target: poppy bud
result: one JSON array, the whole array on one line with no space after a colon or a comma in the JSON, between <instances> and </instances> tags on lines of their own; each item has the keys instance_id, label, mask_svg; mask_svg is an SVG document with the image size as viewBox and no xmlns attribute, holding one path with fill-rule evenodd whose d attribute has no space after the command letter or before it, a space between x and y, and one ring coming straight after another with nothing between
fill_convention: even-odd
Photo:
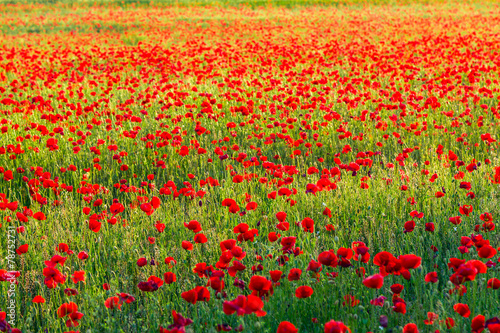
<instances>
[{"instance_id":1,"label":"poppy bud","mask_svg":"<svg viewBox=\"0 0 500 333\"><path fill-rule=\"evenodd\" d=\"M382 315L381 317L380 315L379 322L381 327L386 328L388 325L388 320L387 316Z\"/></svg>"}]
</instances>

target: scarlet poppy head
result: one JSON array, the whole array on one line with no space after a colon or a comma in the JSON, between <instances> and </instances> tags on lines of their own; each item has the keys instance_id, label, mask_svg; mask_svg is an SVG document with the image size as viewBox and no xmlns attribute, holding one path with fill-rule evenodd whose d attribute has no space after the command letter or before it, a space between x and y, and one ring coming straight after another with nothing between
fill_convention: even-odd
<instances>
[{"instance_id":1,"label":"scarlet poppy head","mask_svg":"<svg viewBox=\"0 0 500 333\"><path fill-rule=\"evenodd\" d=\"M45 303L45 299L42 296L38 295L34 297L32 301L34 303Z\"/></svg>"},{"instance_id":2,"label":"scarlet poppy head","mask_svg":"<svg viewBox=\"0 0 500 333\"><path fill-rule=\"evenodd\" d=\"M396 294L401 294L402 290L403 292L404 286L400 284L393 284L390 288L393 293Z\"/></svg>"},{"instance_id":3,"label":"scarlet poppy head","mask_svg":"<svg viewBox=\"0 0 500 333\"><path fill-rule=\"evenodd\" d=\"M298 298L306 298L310 297L313 293L313 289L311 287L307 286L301 286L297 288L295 292L295 296Z\"/></svg>"},{"instance_id":4,"label":"scarlet poppy head","mask_svg":"<svg viewBox=\"0 0 500 333\"><path fill-rule=\"evenodd\" d=\"M366 287L374 289L378 289L382 288L384 279L382 275L380 274L375 274L364 279L363 282L363 283Z\"/></svg>"},{"instance_id":5,"label":"scarlet poppy head","mask_svg":"<svg viewBox=\"0 0 500 333\"><path fill-rule=\"evenodd\" d=\"M298 330L292 323L287 321L284 321L280 323L277 330L277 333L297 333L298 331Z\"/></svg>"},{"instance_id":6,"label":"scarlet poppy head","mask_svg":"<svg viewBox=\"0 0 500 333\"><path fill-rule=\"evenodd\" d=\"M403 333L418 333L419 331L417 325L413 323L408 323L410 324L406 324L403 329Z\"/></svg>"}]
</instances>

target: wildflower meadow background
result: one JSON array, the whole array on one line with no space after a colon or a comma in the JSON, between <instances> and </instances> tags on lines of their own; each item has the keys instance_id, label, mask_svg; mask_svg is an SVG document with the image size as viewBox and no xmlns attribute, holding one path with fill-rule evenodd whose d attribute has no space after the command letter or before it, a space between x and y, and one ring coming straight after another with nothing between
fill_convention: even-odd
<instances>
[{"instance_id":1,"label":"wildflower meadow background","mask_svg":"<svg viewBox=\"0 0 500 333\"><path fill-rule=\"evenodd\" d=\"M0 2L0 332L8 332L400 332L500 332L500 237L496 225L500 212L500 11L496 2L390 1L238 1L161 2L98 1Z\"/></svg>"}]
</instances>

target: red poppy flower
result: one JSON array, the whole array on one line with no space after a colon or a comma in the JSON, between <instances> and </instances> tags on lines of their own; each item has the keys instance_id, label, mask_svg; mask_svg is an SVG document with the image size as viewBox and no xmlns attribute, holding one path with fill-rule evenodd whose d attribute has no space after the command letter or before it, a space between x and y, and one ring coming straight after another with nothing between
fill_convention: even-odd
<instances>
[{"instance_id":1,"label":"red poppy flower","mask_svg":"<svg viewBox=\"0 0 500 333\"><path fill-rule=\"evenodd\" d=\"M85 260L89 258L89 256L87 252L83 251L82 251L78 253L78 258L81 260Z\"/></svg>"},{"instance_id":2,"label":"red poppy flower","mask_svg":"<svg viewBox=\"0 0 500 333\"><path fill-rule=\"evenodd\" d=\"M274 232L270 232L268 235L268 239L270 242L274 242L280 238L282 236L278 233Z\"/></svg>"},{"instance_id":3,"label":"red poppy flower","mask_svg":"<svg viewBox=\"0 0 500 333\"><path fill-rule=\"evenodd\" d=\"M255 313L259 317L265 316L266 312L262 310L264 304L260 297L252 295L246 296L241 295L232 301L225 301L223 304L223 310L226 315L231 315L235 313L239 316Z\"/></svg>"},{"instance_id":4,"label":"red poppy flower","mask_svg":"<svg viewBox=\"0 0 500 333\"><path fill-rule=\"evenodd\" d=\"M338 261L338 259L333 250L329 250L331 251L325 251L319 254L318 257L318 261L322 264L326 266L333 267L337 267Z\"/></svg>"},{"instance_id":5,"label":"red poppy flower","mask_svg":"<svg viewBox=\"0 0 500 333\"><path fill-rule=\"evenodd\" d=\"M285 220L287 216L288 215L284 212L278 212L277 214L276 212L276 218L279 219L277 220L281 222L285 221Z\"/></svg>"},{"instance_id":6,"label":"red poppy flower","mask_svg":"<svg viewBox=\"0 0 500 333\"><path fill-rule=\"evenodd\" d=\"M151 204L149 203L143 203L142 205L141 203L140 209L144 212L149 216L150 214L151 216L154 211L154 210Z\"/></svg>"},{"instance_id":7,"label":"red poppy flower","mask_svg":"<svg viewBox=\"0 0 500 333\"><path fill-rule=\"evenodd\" d=\"M295 296L298 298L306 298L310 297L313 293L313 289L311 287L307 286L301 286L297 288L295 292Z\"/></svg>"},{"instance_id":8,"label":"red poppy flower","mask_svg":"<svg viewBox=\"0 0 500 333\"><path fill-rule=\"evenodd\" d=\"M46 218L45 214L41 212L38 212L33 215L33 218L37 220L42 221L46 220Z\"/></svg>"},{"instance_id":9,"label":"red poppy flower","mask_svg":"<svg viewBox=\"0 0 500 333\"><path fill-rule=\"evenodd\" d=\"M63 257L59 255L54 255L51 259L50 261L44 261L45 265L49 267L56 267L57 264L59 264L62 266L64 266L64 264L67 259L67 257Z\"/></svg>"},{"instance_id":10,"label":"red poppy flower","mask_svg":"<svg viewBox=\"0 0 500 333\"><path fill-rule=\"evenodd\" d=\"M210 294L207 288L199 286L198 286L193 289L182 293L181 296L184 300L190 303L194 304L199 301L207 301L207 303L210 299Z\"/></svg>"},{"instance_id":11,"label":"red poppy flower","mask_svg":"<svg viewBox=\"0 0 500 333\"><path fill-rule=\"evenodd\" d=\"M34 297L32 301L34 303L40 304L41 303L45 303L46 301L42 296L38 295Z\"/></svg>"},{"instance_id":12,"label":"red poppy flower","mask_svg":"<svg viewBox=\"0 0 500 333\"><path fill-rule=\"evenodd\" d=\"M188 241L182 241L182 248L186 250L191 251L193 250L193 244Z\"/></svg>"},{"instance_id":13,"label":"red poppy flower","mask_svg":"<svg viewBox=\"0 0 500 333\"><path fill-rule=\"evenodd\" d=\"M413 323L408 323L410 324L406 324L403 328L403 333L418 333L419 331L417 325Z\"/></svg>"},{"instance_id":14,"label":"red poppy flower","mask_svg":"<svg viewBox=\"0 0 500 333\"><path fill-rule=\"evenodd\" d=\"M354 297L356 296L349 295L345 295L344 298L344 300L342 304L344 306L348 306L353 307L357 306L360 302L359 300Z\"/></svg>"},{"instance_id":15,"label":"red poppy flower","mask_svg":"<svg viewBox=\"0 0 500 333\"><path fill-rule=\"evenodd\" d=\"M473 206L471 205L462 205L464 206L460 206L459 209L460 214L464 215L469 216L470 214L473 210Z\"/></svg>"},{"instance_id":16,"label":"red poppy flower","mask_svg":"<svg viewBox=\"0 0 500 333\"><path fill-rule=\"evenodd\" d=\"M7 181L13 180L13 172L12 170L8 170L4 172L4 180Z\"/></svg>"},{"instance_id":17,"label":"red poppy flower","mask_svg":"<svg viewBox=\"0 0 500 333\"><path fill-rule=\"evenodd\" d=\"M73 302L68 302L70 303L64 303L58 308L57 313L58 317L61 318L62 318L69 314L77 311L78 310L78 306Z\"/></svg>"},{"instance_id":18,"label":"red poppy flower","mask_svg":"<svg viewBox=\"0 0 500 333\"><path fill-rule=\"evenodd\" d=\"M268 280L264 277L262 276L254 275L250 280L248 287L252 291L252 295L254 295L260 297L270 295L274 294L273 293L273 291L272 282Z\"/></svg>"},{"instance_id":19,"label":"red poppy flower","mask_svg":"<svg viewBox=\"0 0 500 333\"><path fill-rule=\"evenodd\" d=\"M394 304L392 308L393 311L397 313L406 314L406 303L403 301L396 301L398 302L394 302Z\"/></svg>"},{"instance_id":20,"label":"red poppy flower","mask_svg":"<svg viewBox=\"0 0 500 333\"><path fill-rule=\"evenodd\" d=\"M433 325L435 320L436 320L440 317L438 315L432 312L428 312L427 314L427 318L429 319L424 320L424 324L427 325Z\"/></svg>"},{"instance_id":21,"label":"red poppy flower","mask_svg":"<svg viewBox=\"0 0 500 333\"><path fill-rule=\"evenodd\" d=\"M208 240L206 236L204 234L200 233L201 234L196 234L194 237L194 242L198 244L203 244L207 242Z\"/></svg>"},{"instance_id":22,"label":"red poppy flower","mask_svg":"<svg viewBox=\"0 0 500 333\"><path fill-rule=\"evenodd\" d=\"M479 257L487 259L494 257L497 253L497 251L496 249L489 245L485 245L480 248L478 252Z\"/></svg>"},{"instance_id":23,"label":"red poppy flower","mask_svg":"<svg viewBox=\"0 0 500 333\"><path fill-rule=\"evenodd\" d=\"M148 260L147 259L143 257L144 258L139 258L137 261L137 265L140 267L142 267L148 264Z\"/></svg>"},{"instance_id":24,"label":"red poppy flower","mask_svg":"<svg viewBox=\"0 0 500 333\"><path fill-rule=\"evenodd\" d=\"M425 225L425 230L429 232L434 232L435 228L435 227L434 223L430 222L427 222Z\"/></svg>"},{"instance_id":25,"label":"red poppy flower","mask_svg":"<svg viewBox=\"0 0 500 333\"><path fill-rule=\"evenodd\" d=\"M437 272L431 272L427 274L426 274L425 278L425 282L437 283L436 282L438 281L438 277Z\"/></svg>"},{"instance_id":26,"label":"red poppy flower","mask_svg":"<svg viewBox=\"0 0 500 333\"><path fill-rule=\"evenodd\" d=\"M19 255L21 255L27 253L29 245L27 244L25 244L20 246L16 249L16 253Z\"/></svg>"},{"instance_id":27,"label":"red poppy flower","mask_svg":"<svg viewBox=\"0 0 500 333\"><path fill-rule=\"evenodd\" d=\"M201 225L198 221L194 220L193 220L188 223L184 222L184 226L190 230L195 233L202 231L202 229Z\"/></svg>"},{"instance_id":28,"label":"red poppy flower","mask_svg":"<svg viewBox=\"0 0 500 333\"><path fill-rule=\"evenodd\" d=\"M235 274L240 271L242 271L246 269L246 268L247 267L237 260L234 260L232 266L228 267L228 274L233 277L237 275Z\"/></svg>"},{"instance_id":29,"label":"red poppy flower","mask_svg":"<svg viewBox=\"0 0 500 333\"><path fill-rule=\"evenodd\" d=\"M249 202L248 204L247 202L246 209L247 211L256 210L258 206L259 205L255 202Z\"/></svg>"},{"instance_id":30,"label":"red poppy flower","mask_svg":"<svg viewBox=\"0 0 500 333\"><path fill-rule=\"evenodd\" d=\"M285 253L289 251L295 246L296 240L297 237L293 237L291 236L289 237L283 237L281 240L282 249L281 250Z\"/></svg>"},{"instance_id":31,"label":"red poppy flower","mask_svg":"<svg viewBox=\"0 0 500 333\"><path fill-rule=\"evenodd\" d=\"M287 222L281 222L275 227L278 229L282 231L288 231L289 229L289 223Z\"/></svg>"},{"instance_id":32,"label":"red poppy flower","mask_svg":"<svg viewBox=\"0 0 500 333\"><path fill-rule=\"evenodd\" d=\"M233 232L237 234L242 234L248 231L249 229L249 228L248 224L244 223L240 223L235 227L233 228Z\"/></svg>"},{"instance_id":33,"label":"red poppy flower","mask_svg":"<svg viewBox=\"0 0 500 333\"><path fill-rule=\"evenodd\" d=\"M164 282L167 284L171 284L176 281L176 277L175 273L171 272L167 272L165 273L164 274Z\"/></svg>"},{"instance_id":34,"label":"red poppy flower","mask_svg":"<svg viewBox=\"0 0 500 333\"><path fill-rule=\"evenodd\" d=\"M132 295L125 293L117 293L117 296L121 299L119 300L123 303L129 304L135 301L135 299Z\"/></svg>"},{"instance_id":35,"label":"red poppy flower","mask_svg":"<svg viewBox=\"0 0 500 333\"><path fill-rule=\"evenodd\" d=\"M383 306L385 301L387 298L384 296L380 296L374 299L370 300L370 304L375 306L379 306L381 307Z\"/></svg>"},{"instance_id":36,"label":"red poppy flower","mask_svg":"<svg viewBox=\"0 0 500 333\"><path fill-rule=\"evenodd\" d=\"M400 284L393 284L390 288L394 295L395 294L401 294L402 290L403 292L404 286Z\"/></svg>"},{"instance_id":37,"label":"red poppy flower","mask_svg":"<svg viewBox=\"0 0 500 333\"><path fill-rule=\"evenodd\" d=\"M169 330L163 329L160 325L160 333L180 333L185 332L185 327L193 323L192 319L186 318L185 318L174 310L172 310L172 314L174 323L167 327L172 330Z\"/></svg>"},{"instance_id":38,"label":"red poppy flower","mask_svg":"<svg viewBox=\"0 0 500 333\"><path fill-rule=\"evenodd\" d=\"M230 251L230 252L233 256L235 258L239 260L243 260L245 258L246 254L241 247L237 246L234 246Z\"/></svg>"},{"instance_id":39,"label":"red poppy flower","mask_svg":"<svg viewBox=\"0 0 500 333\"><path fill-rule=\"evenodd\" d=\"M409 254L405 255L402 255L397 258L401 261L402 266L406 269L413 269L418 268L421 264L422 259L419 257L413 254Z\"/></svg>"},{"instance_id":40,"label":"red poppy flower","mask_svg":"<svg viewBox=\"0 0 500 333\"><path fill-rule=\"evenodd\" d=\"M68 319L66 322L66 326L69 327L75 327L79 326L79 324L78 320L79 320L84 316L83 313L77 312L73 312L69 314L68 315Z\"/></svg>"},{"instance_id":41,"label":"red poppy flower","mask_svg":"<svg viewBox=\"0 0 500 333\"><path fill-rule=\"evenodd\" d=\"M455 322L453 318L448 317L445 321L445 323L448 329L450 329L454 327L455 326Z\"/></svg>"},{"instance_id":42,"label":"red poppy flower","mask_svg":"<svg viewBox=\"0 0 500 333\"><path fill-rule=\"evenodd\" d=\"M311 271L315 273L319 273L323 268L321 264L322 263L317 262L313 260L310 260L310 261L307 268L306 267L306 271Z\"/></svg>"},{"instance_id":43,"label":"red poppy flower","mask_svg":"<svg viewBox=\"0 0 500 333\"><path fill-rule=\"evenodd\" d=\"M332 224L329 224L325 225L326 232L327 231L335 231L335 228Z\"/></svg>"},{"instance_id":44,"label":"red poppy flower","mask_svg":"<svg viewBox=\"0 0 500 333\"><path fill-rule=\"evenodd\" d=\"M16 212L16 216L21 223L27 223L28 221L28 217L23 214L20 212Z\"/></svg>"},{"instance_id":45,"label":"red poppy flower","mask_svg":"<svg viewBox=\"0 0 500 333\"><path fill-rule=\"evenodd\" d=\"M113 203L110 207L110 212L114 215L118 214L124 211L124 206L121 204L117 202L115 203Z\"/></svg>"},{"instance_id":46,"label":"red poppy flower","mask_svg":"<svg viewBox=\"0 0 500 333\"><path fill-rule=\"evenodd\" d=\"M326 323L325 322L324 333L351 333L351 330L342 322L332 320Z\"/></svg>"},{"instance_id":47,"label":"red poppy flower","mask_svg":"<svg viewBox=\"0 0 500 333\"><path fill-rule=\"evenodd\" d=\"M484 213L480 215L480 219L485 222L491 222L493 219L492 214L487 212Z\"/></svg>"},{"instance_id":48,"label":"red poppy flower","mask_svg":"<svg viewBox=\"0 0 500 333\"><path fill-rule=\"evenodd\" d=\"M281 279L283 272L278 270L274 270L269 272L271 277L271 280L275 283L276 283Z\"/></svg>"},{"instance_id":49,"label":"red poppy flower","mask_svg":"<svg viewBox=\"0 0 500 333\"><path fill-rule=\"evenodd\" d=\"M211 275L214 269L211 265L209 266L207 266L207 264L203 262L202 263L198 263L193 270L194 273L197 273L200 278L207 277Z\"/></svg>"},{"instance_id":50,"label":"red poppy flower","mask_svg":"<svg viewBox=\"0 0 500 333\"><path fill-rule=\"evenodd\" d=\"M164 230L166 226L165 224L158 222L155 225L155 227L159 233L162 233Z\"/></svg>"},{"instance_id":51,"label":"red poppy flower","mask_svg":"<svg viewBox=\"0 0 500 333\"><path fill-rule=\"evenodd\" d=\"M386 266L392 261L395 259L393 255L390 252L384 251L376 254L373 260L374 265L381 267L382 266Z\"/></svg>"},{"instance_id":52,"label":"red poppy flower","mask_svg":"<svg viewBox=\"0 0 500 333\"><path fill-rule=\"evenodd\" d=\"M85 271L75 271L73 275L72 276L72 281L76 284L81 281L84 282L85 282Z\"/></svg>"},{"instance_id":53,"label":"red poppy flower","mask_svg":"<svg viewBox=\"0 0 500 333\"><path fill-rule=\"evenodd\" d=\"M496 278L492 278L488 280L487 284L487 288L491 288L495 290L500 289L500 279Z\"/></svg>"},{"instance_id":54,"label":"red poppy flower","mask_svg":"<svg viewBox=\"0 0 500 333\"><path fill-rule=\"evenodd\" d=\"M108 298L105 302L105 307L109 309L113 309L116 308L121 311L121 307L122 305L120 301L119 297L116 296Z\"/></svg>"},{"instance_id":55,"label":"red poppy flower","mask_svg":"<svg viewBox=\"0 0 500 333\"><path fill-rule=\"evenodd\" d=\"M485 317L482 315L478 315L472 319L471 324L471 329L473 333L481 333L483 330L484 332L485 324Z\"/></svg>"},{"instance_id":56,"label":"red poppy flower","mask_svg":"<svg viewBox=\"0 0 500 333\"><path fill-rule=\"evenodd\" d=\"M302 270L297 268L292 268L289 273L288 276L288 280L291 281L295 281L299 280L302 273Z\"/></svg>"},{"instance_id":57,"label":"red poppy flower","mask_svg":"<svg viewBox=\"0 0 500 333\"><path fill-rule=\"evenodd\" d=\"M384 279L382 275L378 274L375 274L364 279L363 282L363 283L366 287L374 289L378 289L382 288Z\"/></svg>"},{"instance_id":58,"label":"red poppy flower","mask_svg":"<svg viewBox=\"0 0 500 333\"><path fill-rule=\"evenodd\" d=\"M223 280L218 276L211 276L207 284L207 286L209 286L213 289L218 292L221 292L224 288L224 280Z\"/></svg>"},{"instance_id":59,"label":"red poppy flower","mask_svg":"<svg viewBox=\"0 0 500 333\"><path fill-rule=\"evenodd\" d=\"M352 249L348 248L347 248L342 247L337 250L337 256L341 257L347 260L353 259L352 258L354 253Z\"/></svg>"},{"instance_id":60,"label":"red poppy flower","mask_svg":"<svg viewBox=\"0 0 500 333\"><path fill-rule=\"evenodd\" d=\"M298 331L298 330L292 323L287 321L284 321L280 323L277 330L277 333L297 333Z\"/></svg>"},{"instance_id":61,"label":"red poppy flower","mask_svg":"<svg viewBox=\"0 0 500 333\"><path fill-rule=\"evenodd\" d=\"M410 221L405 222L404 227L404 233L408 233L413 231L415 227L416 226L415 221L412 220Z\"/></svg>"},{"instance_id":62,"label":"red poppy flower","mask_svg":"<svg viewBox=\"0 0 500 333\"><path fill-rule=\"evenodd\" d=\"M356 273L359 277L364 278L365 274L366 276L366 271L364 267L360 267L356 269Z\"/></svg>"},{"instance_id":63,"label":"red poppy flower","mask_svg":"<svg viewBox=\"0 0 500 333\"><path fill-rule=\"evenodd\" d=\"M159 286L156 282L157 281L153 280L148 279L147 283L143 281L138 284L138 288L142 291L146 292L150 292L158 290Z\"/></svg>"},{"instance_id":64,"label":"red poppy flower","mask_svg":"<svg viewBox=\"0 0 500 333\"><path fill-rule=\"evenodd\" d=\"M420 219L424 217L424 213L423 212L419 212L415 210L410 212L410 216L413 217L420 218Z\"/></svg>"},{"instance_id":65,"label":"red poppy flower","mask_svg":"<svg viewBox=\"0 0 500 333\"><path fill-rule=\"evenodd\" d=\"M238 212L240 209L240 207L236 204L232 205L231 205L228 210L229 210L229 212L234 214Z\"/></svg>"},{"instance_id":66,"label":"red poppy flower","mask_svg":"<svg viewBox=\"0 0 500 333\"><path fill-rule=\"evenodd\" d=\"M458 303L453 306L454 311L463 317L467 318L470 316L471 312L467 304L459 303Z\"/></svg>"},{"instance_id":67,"label":"red poppy flower","mask_svg":"<svg viewBox=\"0 0 500 333\"><path fill-rule=\"evenodd\" d=\"M314 222L312 218L306 217L301 222L302 227L305 232L314 232Z\"/></svg>"},{"instance_id":68,"label":"red poppy flower","mask_svg":"<svg viewBox=\"0 0 500 333\"><path fill-rule=\"evenodd\" d=\"M176 265L177 263L177 261L172 257L166 257L164 261L165 263L165 264L169 265L170 268Z\"/></svg>"}]
</instances>

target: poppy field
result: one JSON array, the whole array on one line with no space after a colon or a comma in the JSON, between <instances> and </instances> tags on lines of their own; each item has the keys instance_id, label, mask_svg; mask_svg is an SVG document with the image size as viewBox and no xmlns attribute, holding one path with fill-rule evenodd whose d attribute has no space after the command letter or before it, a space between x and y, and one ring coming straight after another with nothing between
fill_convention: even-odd
<instances>
[{"instance_id":1,"label":"poppy field","mask_svg":"<svg viewBox=\"0 0 500 333\"><path fill-rule=\"evenodd\" d=\"M496 224L500 215L500 12L497 4L480 2L365 4L353 3L323 6L178 6L132 5L120 1L104 7L87 3L0 4L0 332L7 332L385 332L500 332L500 235Z\"/></svg>"}]
</instances>

